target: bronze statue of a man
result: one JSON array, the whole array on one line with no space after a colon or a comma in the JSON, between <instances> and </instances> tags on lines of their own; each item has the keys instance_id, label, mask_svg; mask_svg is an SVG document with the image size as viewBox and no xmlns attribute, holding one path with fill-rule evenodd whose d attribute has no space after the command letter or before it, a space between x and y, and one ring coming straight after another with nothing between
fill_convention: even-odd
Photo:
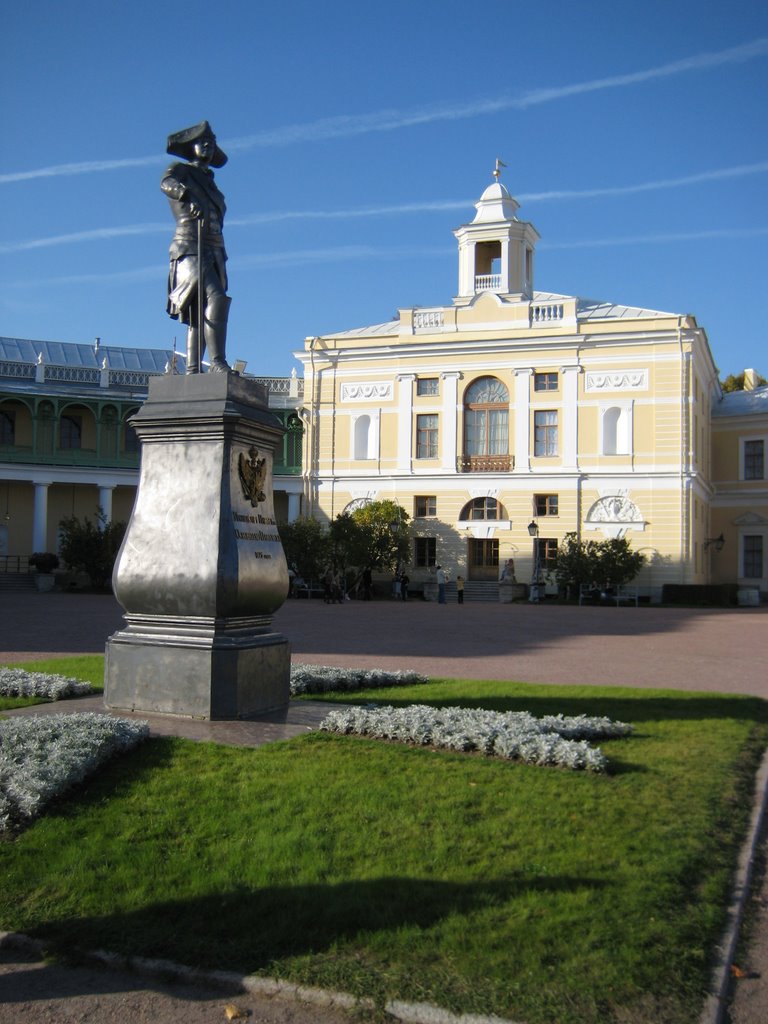
<instances>
[{"instance_id":1,"label":"bronze statue of a man","mask_svg":"<svg viewBox=\"0 0 768 1024\"><path fill-rule=\"evenodd\" d=\"M226 361L226 336L230 299L227 295L226 253L222 231L226 207L224 197L215 183L211 167L221 168L229 159L217 144L215 136L208 122L203 122L168 136L167 152L188 161L172 163L164 173L160 187L167 197L176 223L176 230L171 244L167 310L170 316L188 325L187 354L187 374L202 372L202 356L207 346L212 372L232 372Z\"/></svg>"}]
</instances>

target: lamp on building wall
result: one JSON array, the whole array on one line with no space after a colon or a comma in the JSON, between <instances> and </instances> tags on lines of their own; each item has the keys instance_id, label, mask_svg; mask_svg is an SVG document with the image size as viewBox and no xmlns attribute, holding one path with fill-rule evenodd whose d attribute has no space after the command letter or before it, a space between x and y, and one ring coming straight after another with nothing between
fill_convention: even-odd
<instances>
[{"instance_id":1,"label":"lamp on building wall","mask_svg":"<svg viewBox=\"0 0 768 1024\"><path fill-rule=\"evenodd\" d=\"M725 539L722 532L717 538L710 538L706 540L703 545L704 550L708 549L710 546L714 546L716 552L718 553L722 551L725 543Z\"/></svg>"},{"instance_id":2,"label":"lamp on building wall","mask_svg":"<svg viewBox=\"0 0 768 1024\"><path fill-rule=\"evenodd\" d=\"M540 554L538 541L539 531L538 525L535 521L531 521L527 528L529 535L533 540L534 549L533 556L533 570L529 598L529 602L534 603L538 603L540 599L539 577L540 569Z\"/></svg>"}]
</instances>

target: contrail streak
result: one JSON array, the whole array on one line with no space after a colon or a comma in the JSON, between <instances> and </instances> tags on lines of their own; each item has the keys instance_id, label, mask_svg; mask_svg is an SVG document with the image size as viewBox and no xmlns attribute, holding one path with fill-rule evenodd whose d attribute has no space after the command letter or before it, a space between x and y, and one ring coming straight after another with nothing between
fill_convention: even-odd
<instances>
[{"instance_id":1,"label":"contrail streak","mask_svg":"<svg viewBox=\"0 0 768 1024\"><path fill-rule=\"evenodd\" d=\"M676 178L668 178L622 186L612 186L581 190L556 190L534 193L522 193L517 196L518 201L535 204L540 202L622 196L699 184L768 172L768 161L713 170ZM324 211L311 210L273 211L233 218L228 221L228 227L245 227L291 220L335 220L471 209L473 200L456 200L430 201ZM16 242L0 244L0 255L86 241L96 241L122 237L168 232L167 223L156 222L137 225L95 229Z\"/></svg>"},{"instance_id":2,"label":"contrail streak","mask_svg":"<svg viewBox=\"0 0 768 1024\"><path fill-rule=\"evenodd\" d=\"M768 38L762 37L750 42L720 51L703 53L655 67L625 74L597 78L584 82L533 90L520 94L486 98L462 104L428 106L408 111L387 110L355 115L340 115L311 122L292 124L268 131L222 141L224 148L234 151L258 147L267 148L356 136L438 122L460 120L506 110L522 110L579 95L631 86L647 82L757 59L768 54ZM159 164L163 158L155 156L61 164L45 168L0 174L0 185L40 178L84 174Z\"/></svg>"}]
</instances>

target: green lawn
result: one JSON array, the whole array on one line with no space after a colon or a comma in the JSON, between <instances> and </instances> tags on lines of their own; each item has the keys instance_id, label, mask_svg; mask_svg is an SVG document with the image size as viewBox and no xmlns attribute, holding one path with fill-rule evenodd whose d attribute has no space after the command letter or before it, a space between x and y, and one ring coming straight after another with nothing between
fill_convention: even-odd
<instances>
[{"instance_id":1,"label":"green lawn","mask_svg":"<svg viewBox=\"0 0 768 1024\"><path fill-rule=\"evenodd\" d=\"M635 723L635 736L601 744L613 765L610 775L599 776L316 733L251 751L171 739L153 740L107 767L97 779L11 842L0 844L0 927L34 934L63 949L71 944L164 958L196 966L265 974L375 997L427 1001L458 1011L496 1014L533 1024L667 1024L696 1021L709 976L709 954L720 931L729 880L749 813L754 773L768 737L767 704L757 699L660 691L532 686L517 683L438 681L427 685L361 694L360 702L446 703L546 713L601 714Z\"/></svg>"},{"instance_id":2,"label":"green lawn","mask_svg":"<svg viewBox=\"0 0 768 1024\"><path fill-rule=\"evenodd\" d=\"M104 657L99 655L85 655L18 663L10 663L3 667L22 668L31 672L50 673L89 682L97 692L102 692L104 687ZM28 698L6 697L0 695L0 712L47 702L43 698Z\"/></svg>"}]
</instances>

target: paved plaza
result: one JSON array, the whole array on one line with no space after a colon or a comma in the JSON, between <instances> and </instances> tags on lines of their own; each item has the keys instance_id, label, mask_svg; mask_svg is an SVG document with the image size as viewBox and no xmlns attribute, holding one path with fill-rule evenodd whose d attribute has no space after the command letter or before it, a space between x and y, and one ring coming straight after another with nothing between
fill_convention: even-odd
<instances>
[{"instance_id":1,"label":"paved plaza","mask_svg":"<svg viewBox=\"0 0 768 1024\"><path fill-rule=\"evenodd\" d=\"M291 599L275 615L275 628L289 638L294 661L366 668L409 669L440 677L513 680L539 683L652 687L746 693L768 698L768 608L701 609L646 607L601 607L488 603L438 604L414 600L407 602L384 600L327 605L320 600ZM106 639L123 625L121 609L110 595L0 593L0 662L33 660L54 655L103 652Z\"/></svg>"}]
</instances>

